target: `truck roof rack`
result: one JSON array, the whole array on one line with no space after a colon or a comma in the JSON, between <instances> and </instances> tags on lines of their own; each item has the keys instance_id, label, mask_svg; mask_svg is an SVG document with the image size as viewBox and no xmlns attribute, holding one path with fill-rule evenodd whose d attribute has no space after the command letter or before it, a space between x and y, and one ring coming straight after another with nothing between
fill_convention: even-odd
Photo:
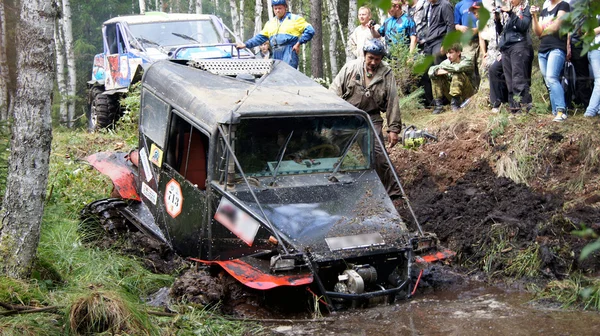
<instances>
[{"instance_id":1,"label":"truck roof rack","mask_svg":"<svg viewBox=\"0 0 600 336\"><path fill-rule=\"evenodd\" d=\"M270 73L273 68L274 61L271 59L241 59L233 61L230 59L207 59L203 60L188 61L188 65L214 74L230 76L236 76L240 74L249 74L257 76L261 76Z\"/></svg>"}]
</instances>

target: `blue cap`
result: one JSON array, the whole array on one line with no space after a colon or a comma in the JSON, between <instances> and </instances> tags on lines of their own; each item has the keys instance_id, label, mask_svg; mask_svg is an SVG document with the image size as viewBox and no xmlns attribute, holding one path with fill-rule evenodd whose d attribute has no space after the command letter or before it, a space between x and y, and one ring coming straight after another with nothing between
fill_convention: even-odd
<instances>
[{"instance_id":1,"label":"blue cap","mask_svg":"<svg viewBox=\"0 0 600 336\"><path fill-rule=\"evenodd\" d=\"M281 5L283 5L287 6L287 4L286 0L272 0L272 6Z\"/></svg>"}]
</instances>

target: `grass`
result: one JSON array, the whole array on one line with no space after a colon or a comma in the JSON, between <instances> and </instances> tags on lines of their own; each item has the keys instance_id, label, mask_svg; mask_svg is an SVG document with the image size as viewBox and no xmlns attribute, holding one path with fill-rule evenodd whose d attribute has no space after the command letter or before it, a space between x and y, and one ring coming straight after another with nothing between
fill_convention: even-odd
<instances>
[{"instance_id":1,"label":"grass","mask_svg":"<svg viewBox=\"0 0 600 336\"><path fill-rule=\"evenodd\" d=\"M542 292L538 293L537 298L540 299L552 299L561 303L564 308L579 306L585 309L596 310L600 310L600 279L587 277L580 274L573 274L568 279L551 281Z\"/></svg>"},{"instance_id":2,"label":"grass","mask_svg":"<svg viewBox=\"0 0 600 336\"><path fill-rule=\"evenodd\" d=\"M0 335L68 335L91 334L150 335L188 335L192 334L221 335L240 335L261 332L257 325L235 321L228 321L215 314L186 307L181 308L181 314L174 317L158 317L145 313L152 308L145 305L144 299L161 288L170 286L174 279L174 275L154 274L144 268L141 262L133 257L122 254L115 249L102 249L86 242L90 238L90 232L80 230L79 213L83 206L91 201L109 196L112 187L111 182L82 160L85 156L102 151L128 151L137 146L137 112L126 114L117 130L104 130L93 133L61 128L54 128L48 189L37 257L31 279L22 281L0 277L0 301L13 305L42 306L60 306L59 312L4 316L0 320ZM5 169L7 140L4 136L0 138L0 186L4 185L3 181Z\"/></svg>"},{"instance_id":3,"label":"grass","mask_svg":"<svg viewBox=\"0 0 600 336\"><path fill-rule=\"evenodd\" d=\"M542 264L539 251L539 245L535 243L526 248L517 252L516 256L509 261L507 266L504 271L506 275L518 278L528 277L533 278L539 275Z\"/></svg>"}]
</instances>

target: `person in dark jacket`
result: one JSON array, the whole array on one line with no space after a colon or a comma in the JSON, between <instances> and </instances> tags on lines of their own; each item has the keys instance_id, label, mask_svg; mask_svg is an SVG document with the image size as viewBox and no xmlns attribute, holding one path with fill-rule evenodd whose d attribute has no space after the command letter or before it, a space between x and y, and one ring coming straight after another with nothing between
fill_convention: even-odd
<instances>
[{"instance_id":1,"label":"person in dark jacket","mask_svg":"<svg viewBox=\"0 0 600 336\"><path fill-rule=\"evenodd\" d=\"M438 65L446 59L445 52L442 47L442 43L445 36L449 33L455 30L454 19L454 11L453 7L448 0L428 0L429 4L426 8L425 16L423 19L427 24L424 28L426 32L423 35L423 39L418 42L423 44L423 54L434 56L434 60L433 65ZM420 85L424 88L426 104L430 105L433 101L433 95L431 86L431 82L426 72L421 78Z\"/></svg>"},{"instance_id":2,"label":"person in dark jacket","mask_svg":"<svg viewBox=\"0 0 600 336\"><path fill-rule=\"evenodd\" d=\"M509 108L512 113L517 113L524 109L527 111L531 108L532 100L530 89L530 82L533 58L533 49L531 39L529 35L532 19L529 6L527 0L510 0L510 7L504 6L499 9L495 10L494 17L497 32L500 37L499 46L502 56L501 60L509 95Z\"/></svg>"}]
</instances>

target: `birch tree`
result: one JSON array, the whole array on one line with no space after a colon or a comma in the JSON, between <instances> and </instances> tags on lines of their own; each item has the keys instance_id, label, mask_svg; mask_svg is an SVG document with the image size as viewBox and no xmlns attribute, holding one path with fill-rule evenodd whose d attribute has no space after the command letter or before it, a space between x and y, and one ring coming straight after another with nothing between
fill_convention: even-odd
<instances>
[{"instance_id":1,"label":"birch tree","mask_svg":"<svg viewBox=\"0 0 600 336\"><path fill-rule=\"evenodd\" d=\"M347 28L348 35L350 35L353 31L355 27L357 19L357 15L358 7L357 0L350 0L349 3L348 21ZM353 59L354 57L349 49L347 47L345 48L346 56L346 62L347 62ZM344 44L346 47L346 42Z\"/></svg>"},{"instance_id":2,"label":"birch tree","mask_svg":"<svg viewBox=\"0 0 600 336\"><path fill-rule=\"evenodd\" d=\"M337 0L327 0L328 13L327 20L329 27L330 32L329 43L329 54L331 74L331 78L334 78L338 71L336 49L338 38L337 32L336 31L338 26L337 13Z\"/></svg>"},{"instance_id":3,"label":"birch tree","mask_svg":"<svg viewBox=\"0 0 600 336\"><path fill-rule=\"evenodd\" d=\"M139 4L140 14L145 14L146 9L146 5L145 0L139 0Z\"/></svg>"},{"instance_id":4,"label":"birch tree","mask_svg":"<svg viewBox=\"0 0 600 336\"><path fill-rule=\"evenodd\" d=\"M241 41L244 41L245 29L245 23L244 25L245 19L244 21L245 15L245 2L244 0L240 0L239 11L239 34L238 34Z\"/></svg>"},{"instance_id":5,"label":"birch tree","mask_svg":"<svg viewBox=\"0 0 600 336\"><path fill-rule=\"evenodd\" d=\"M62 31L64 35L64 44L67 63L67 72L68 76L67 87L67 103L68 109L67 120L69 129L73 126L73 121L75 113L76 81L77 83L76 70L76 65L74 51L74 46L72 28L71 11L70 0L62 0L63 17L62 18Z\"/></svg>"},{"instance_id":6,"label":"birch tree","mask_svg":"<svg viewBox=\"0 0 600 336\"><path fill-rule=\"evenodd\" d=\"M270 21L272 19L274 14L273 15L272 4L272 0L267 0L268 12L268 16Z\"/></svg>"},{"instance_id":7,"label":"birch tree","mask_svg":"<svg viewBox=\"0 0 600 336\"><path fill-rule=\"evenodd\" d=\"M323 78L323 50L322 21L322 0L311 0L310 3L311 13L310 18L310 22L313 27L315 31L314 37L311 41L311 67L312 77L317 78Z\"/></svg>"},{"instance_id":8,"label":"birch tree","mask_svg":"<svg viewBox=\"0 0 600 336\"><path fill-rule=\"evenodd\" d=\"M13 107L14 122L12 126L11 150L8 165L8 173L4 198L0 212L0 273L16 278L24 278L29 275L37 248L46 192L52 135L51 120L51 100L54 78L54 62L53 58L54 46L54 21L56 17L57 4L52 0L29 0L20 2L21 10L17 30L17 70L15 100Z\"/></svg>"},{"instance_id":9,"label":"birch tree","mask_svg":"<svg viewBox=\"0 0 600 336\"><path fill-rule=\"evenodd\" d=\"M256 0L255 3L255 21L254 23L255 27L254 32L254 36L260 33L262 29L262 13L263 9L262 0Z\"/></svg>"},{"instance_id":10,"label":"birch tree","mask_svg":"<svg viewBox=\"0 0 600 336\"><path fill-rule=\"evenodd\" d=\"M198 14L202 14L203 12L202 4L202 0L195 0L195 13ZM194 1L190 1L191 4Z\"/></svg>"},{"instance_id":11,"label":"birch tree","mask_svg":"<svg viewBox=\"0 0 600 336\"><path fill-rule=\"evenodd\" d=\"M4 5L4 1L0 0L0 120L8 120L9 96L9 86L10 78L8 70L8 66L6 48L7 42L6 35L6 17Z\"/></svg>"},{"instance_id":12,"label":"birch tree","mask_svg":"<svg viewBox=\"0 0 600 336\"><path fill-rule=\"evenodd\" d=\"M232 25L232 29L236 35L240 36L239 31L240 23L240 19L238 10L237 1L235 0L230 0L230 6Z\"/></svg>"},{"instance_id":13,"label":"birch tree","mask_svg":"<svg viewBox=\"0 0 600 336\"><path fill-rule=\"evenodd\" d=\"M54 30L56 73L56 79L60 100L59 108L60 122L63 125L68 125L68 109L67 98L68 94L67 89L67 79L65 75L65 67L66 57L64 45L63 26L63 21L60 17L55 20Z\"/></svg>"}]
</instances>

